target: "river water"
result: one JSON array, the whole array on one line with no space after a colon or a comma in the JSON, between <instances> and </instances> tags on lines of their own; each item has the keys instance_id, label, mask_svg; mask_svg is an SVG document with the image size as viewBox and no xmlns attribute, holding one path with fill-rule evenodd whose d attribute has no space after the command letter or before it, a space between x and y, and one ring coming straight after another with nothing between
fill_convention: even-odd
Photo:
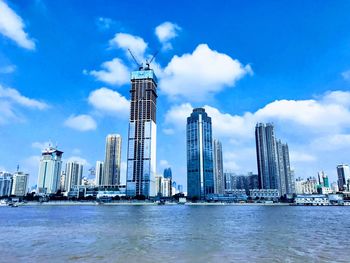
<instances>
[{"instance_id":1,"label":"river water","mask_svg":"<svg viewBox=\"0 0 350 263\"><path fill-rule=\"evenodd\" d=\"M350 262L350 207L301 207L277 206L179 206L29 206L16 208L0 207L0 262L216 262Z\"/></svg>"}]
</instances>

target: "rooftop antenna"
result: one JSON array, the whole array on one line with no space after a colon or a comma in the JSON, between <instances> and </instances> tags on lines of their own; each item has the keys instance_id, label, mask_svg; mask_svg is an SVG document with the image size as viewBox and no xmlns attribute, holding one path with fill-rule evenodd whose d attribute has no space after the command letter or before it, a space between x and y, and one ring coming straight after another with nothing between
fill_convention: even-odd
<instances>
[{"instance_id":1,"label":"rooftop antenna","mask_svg":"<svg viewBox=\"0 0 350 263\"><path fill-rule=\"evenodd\" d=\"M129 52L134 61L137 65L140 71L141 70L143 69L143 67L142 63L139 63L137 59L135 57L130 49L128 49Z\"/></svg>"},{"instance_id":2,"label":"rooftop antenna","mask_svg":"<svg viewBox=\"0 0 350 263\"><path fill-rule=\"evenodd\" d=\"M149 60L151 61L146 60L146 70L149 70L150 69L150 65L157 55L159 51L157 50L153 55L151 59Z\"/></svg>"},{"instance_id":3,"label":"rooftop antenna","mask_svg":"<svg viewBox=\"0 0 350 263\"><path fill-rule=\"evenodd\" d=\"M19 163L17 166L17 173L19 170Z\"/></svg>"}]
</instances>

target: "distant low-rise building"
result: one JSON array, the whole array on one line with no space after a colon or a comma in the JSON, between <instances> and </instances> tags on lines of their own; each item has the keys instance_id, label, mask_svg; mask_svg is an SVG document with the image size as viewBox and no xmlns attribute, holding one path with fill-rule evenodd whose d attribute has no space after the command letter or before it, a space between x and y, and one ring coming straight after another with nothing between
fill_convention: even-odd
<instances>
[{"instance_id":1,"label":"distant low-rise building","mask_svg":"<svg viewBox=\"0 0 350 263\"><path fill-rule=\"evenodd\" d=\"M329 205L330 203L328 198L327 195L319 194L305 194L303 195L297 195L294 202L298 205Z\"/></svg>"},{"instance_id":2,"label":"distant low-rise building","mask_svg":"<svg viewBox=\"0 0 350 263\"><path fill-rule=\"evenodd\" d=\"M248 175L236 175L235 173L229 172L224 172L225 189L224 193L228 190L237 189L244 189L246 192L246 194L249 194L249 190L252 189L258 189L259 187L258 175L250 172Z\"/></svg>"},{"instance_id":3,"label":"distant low-rise building","mask_svg":"<svg viewBox=\"0 0 350 263\"><path fill-rule=\"evenodd\" d=\"M318 181L315 179L317 178L311 177L307 178L306 180L299 177L296 181L295 184L296 194L315 194L319 193L317 191Z\"/></svg>"},{"instance_id":4,"label":"distant low-rise building","mask_svg":"<svg viewBox=\"0 0 350 263\"><path fill-rule=\"evenodd\" d=\"M250 197L254 199L258 198L261 199L278 199L280 196L279 190L277 189L251 189L250 192Z\"/></svg>"}]
</instances>

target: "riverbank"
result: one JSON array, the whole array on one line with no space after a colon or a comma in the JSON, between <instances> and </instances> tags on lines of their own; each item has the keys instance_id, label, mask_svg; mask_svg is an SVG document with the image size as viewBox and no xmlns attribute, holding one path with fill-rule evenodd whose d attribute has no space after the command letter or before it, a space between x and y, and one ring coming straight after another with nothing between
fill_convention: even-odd
<instances>
[{"instance_id":1,"label":"riverbank","mask_svg":"<svg viewBox=\"0 0 350 263\"><path fill-rule=\"evenodd\" d=\"M175 206L179 205L192 206L289 206L289 203L206 203L202 202L194 203L190 203L190 202L182 204L178 203L172 203L172 202L161 204L154 202L116 202L102 203L90 201L85 202L73 201L52 201L50 202L36 202L18 203L18 206Z\"/></svg>"}]
</instances>

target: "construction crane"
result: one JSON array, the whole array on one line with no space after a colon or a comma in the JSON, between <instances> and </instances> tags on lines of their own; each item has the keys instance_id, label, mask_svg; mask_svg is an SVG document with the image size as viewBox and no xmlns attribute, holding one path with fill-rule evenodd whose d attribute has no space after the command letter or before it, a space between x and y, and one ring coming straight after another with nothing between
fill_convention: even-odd
<instances>
[{"instance_id":1,"label":"construction crane","mask_svg":"<svg viewBox=\"0 0 350 263\"><path fill-rule=\"evenodd\" d=\"M149 62L147 59L145 65L146 63L146 70L149 70L150 69L150 65L158 53L160 51L157 50L153 55L151 59L150 60Z\"/></svg>"},{"instance_id":2,"label":"construction crane","mask_svg":"<svg viewBox=\"0 0 350 263\"><path fill-rule=\"evenodd\" d=\"M130 49L128 49L128 50L130 54L137 66L138 66L139 70L148 70L150 69L150 65L155 58L158 53L158 51L155 52L152 57L149 61L147 59L145 63L146 65L145 69L143 66L143 63L139 63L139 62L134 55Z\"/></svg>"},{"instance_id":3,"label":"construction crane","mask_svg":"<svg viewBox=\"0 0 350 263\"><path fill-rule=\"evenodd\" d=\"M143 69L143 64L138 62L138 61L135 57L130 49L128 49L129 52L134 61L137 65L140 71L141 70Z\"/></svg>"}]
</instances>

